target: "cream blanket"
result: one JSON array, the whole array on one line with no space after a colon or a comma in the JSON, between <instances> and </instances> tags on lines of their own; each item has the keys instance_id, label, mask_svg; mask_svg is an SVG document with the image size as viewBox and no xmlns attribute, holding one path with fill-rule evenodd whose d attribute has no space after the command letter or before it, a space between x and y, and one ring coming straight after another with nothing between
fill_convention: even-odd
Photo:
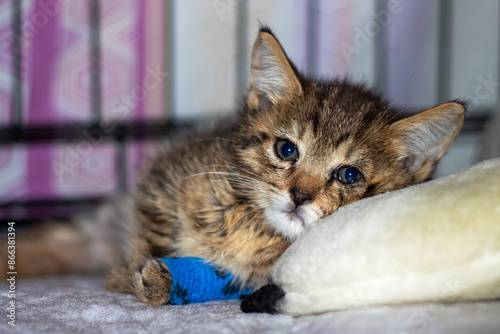
<instances>
[{"instance_id":1,"label":"cream blanket","mask_svg":"<svg viewBox=\"0 0 500 334\"><path fill-rule=\"evenodd\" d=\"M278 311L293 315L302 315L356 307L430 301L449 302L500 298L500 158L481 163L464 171L429 182L356 202L323 219L304 234L284 253L272 270L273 282L287 293L278 303Z\"/></svg>"}]
</instances>

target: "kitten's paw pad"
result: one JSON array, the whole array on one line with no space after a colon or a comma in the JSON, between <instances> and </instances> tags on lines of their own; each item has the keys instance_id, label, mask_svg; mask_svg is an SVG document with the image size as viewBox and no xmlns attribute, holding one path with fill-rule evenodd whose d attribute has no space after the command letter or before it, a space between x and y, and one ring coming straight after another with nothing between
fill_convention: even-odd
<instances>
[{"instance_id":1,"label":"kitten's paw pad","mask_svg":"<svg viewBox=\"0 0 500 334\"><path fill-rule=\"evenodd\" d=\"M166 304L170 299L169 291L172 284L172 278L167 266L163 261L159 260L147 259L142 265L138 267L134 274L133 283L136 296L142 302L156 306Z\"/></svg>"}]
</instances>

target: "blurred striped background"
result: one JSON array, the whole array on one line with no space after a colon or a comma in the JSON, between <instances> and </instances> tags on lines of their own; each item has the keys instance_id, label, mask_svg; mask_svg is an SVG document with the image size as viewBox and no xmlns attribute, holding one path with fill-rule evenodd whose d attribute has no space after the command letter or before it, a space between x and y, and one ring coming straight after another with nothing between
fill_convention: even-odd
<instances>
[{"instance_id":1,"label":"blurred striped background","mask_svg":"<svg viewBox=\"0 0 500 334\"><path fill-rule=\"evenodd\" d=\"M0 219L28 220L42 216L63 216L83 205L96 203L103 197L131 187L153 143L175 130L178 125L216 116L223 116L236 110L247 88L251 47L261 22L270 26L298 68L309 75L323 77L345 77L368 84L398 107L413 112L456 98L469 98L471 102L466 131L441 166L440 175L473 163L482 126L495 109L499 95L500 1L432 0L170 0L0 0Z\"/></svg>"}]
</instances>

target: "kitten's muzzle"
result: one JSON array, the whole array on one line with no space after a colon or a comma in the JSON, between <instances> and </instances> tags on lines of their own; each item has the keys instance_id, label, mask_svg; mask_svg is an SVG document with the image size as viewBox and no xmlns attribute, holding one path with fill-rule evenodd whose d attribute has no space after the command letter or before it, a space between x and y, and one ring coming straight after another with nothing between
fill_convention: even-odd
<instances>
[{"instance_id":1,"label":"kitten's muzzle","mask_svg":"<svg viewBox=\"0 0 500 334\"><path fill-rule=\"evenodd\" d=\"M313 199L311 195L308 193L300 189L296 188L292 188L290 191L290 196L292 200L296 207L310 203Z\"/></svg>"}]
</instances>

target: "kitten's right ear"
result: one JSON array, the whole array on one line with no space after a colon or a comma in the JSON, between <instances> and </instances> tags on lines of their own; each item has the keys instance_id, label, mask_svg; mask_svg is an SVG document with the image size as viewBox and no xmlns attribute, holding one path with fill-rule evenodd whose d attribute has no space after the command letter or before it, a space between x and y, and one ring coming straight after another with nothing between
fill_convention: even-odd
<instances>
[{"instance_id":1,"label":"kitten's right ear","mask_svg":"<svg viewBox=\"0 0 500 334\"><path fill-rule=\"evenodd\" d=\"M449 147L461 129L464 121L465 106L457 102L448 102L399 121L391 125L395 135L394 142L400 153L402 159L405 159L408 168L411 171L421 175L420 182L429 177L428 173L432 172L432 168L443 155Z\"/></svg>"},{"instance_id":2,"label":"kitten's right ear","mask_svg":"<svg viewBox=\"0 0 500 334\"><path fill-rule=\"evenodd\" d=\"M293 67L291 63L288 59L279 42L267 28L262 28L252 49L251 72L251 85L247 101L248 106L253 109L257 109L261 106L269 104L274 104L288 100L294 96L302 94L302 87Z\"/></svg>"}]
</instances>

